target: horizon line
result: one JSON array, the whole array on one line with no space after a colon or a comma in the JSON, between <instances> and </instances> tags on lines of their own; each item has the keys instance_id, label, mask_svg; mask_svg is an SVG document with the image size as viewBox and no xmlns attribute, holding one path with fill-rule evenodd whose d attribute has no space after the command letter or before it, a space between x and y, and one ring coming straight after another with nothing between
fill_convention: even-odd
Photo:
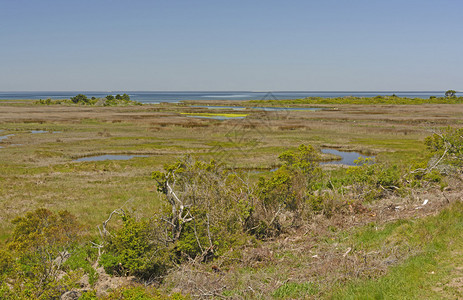
<instances>
[{"instance_id":1,"label":"horizon line","mask_svg":"<svg viewBox=\"0 0 463 300\"><path fill-rule=\"evenodd\" d=\"M335 93L346 93L350 92L355 93L370 93L374 92L385 93L395 92L406 93L421 93L440 92L444 92L447 90L257 90L253 91L249 90L113 90L109 91L105 90L11 90L9 91L0 91L0 93L16 93L27 92L31 93L36 92L83 92L91 93L93 92L104 93L127 92L146 92L169 93L188 93L186 92L194 93L209 92L207 93L222 92L232 92L267 93ZM456 92L460 92L457 89Z\"/></svg>"}]
</instances>

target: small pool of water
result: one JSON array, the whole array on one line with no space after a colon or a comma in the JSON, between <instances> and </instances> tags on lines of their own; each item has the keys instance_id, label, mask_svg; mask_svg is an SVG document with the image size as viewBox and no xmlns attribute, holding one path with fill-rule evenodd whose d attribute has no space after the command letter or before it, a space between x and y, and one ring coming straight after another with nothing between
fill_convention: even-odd
<instances>
[{"instance_id":1,"label":"small pool of water","mask_svg":"<svg viewBox=\"0 0 463 300\"><path fill-rule=\"evenodd\" d=\"M251 109L255 110L274 111L318 111L324 109L322 108L297 108L277 107L253 107L233 106L217 106L197 105L193 105L190 107L195 107L213 109L225 109L240 110L244 110L248 108Z\"/></svg>"},{"instance_id":2,"label":"small pool of water","mask_svg":"<svg viewBox=\"0 0 463 300\"><path fill-rule=\"evenodd\" d=\"M207 119L224 120L239 119L243 119L246 117L235 117L217 116L200 116L190 115L186 117L201 118Z\"/></svg>"},{"instance_id":3,"label":"small pool of water","mask_svg":"<svg viewBox=\"0 0 463 300\"><path fill-rule=\"evenodd\" d=\"M336 160L323 162L320 164L339 164L351 166L357 165L353 162L356 160L360 157L365 158L374 158L374 156L370 156L359 154L361 153L350 151L340 151L335 149L325 148L320 150L322 151L320 152L327 154L332 154L338 156L342 158L341 160Z\"/></svg>"},{"instance_id":4,"label":"small pool of water","mask_svg":"<svg viewBox=\"0 0 463 300\"><path fill-rule=\"evenodd\" d=\"M229 109L237 111L241 110L245 110L246 109L245 107L237 106L216 106L198 105L191 105L191 107L205 108L210 109Z\"/></svg>"},{"instance_id":5,"label":"small pool of water","mask_svg":"<svg viewBox=\"0 0 463 300\"><path fill-rule=\"evenodd\" d=\"M57 133L61 133L63 131L55 131L39 130L31 130L31 132L30 130L31 134L49 133L53 133L53 134Z\"/></svg>"},{"instance_id":6,"label":"small pool of water","mask_svg":"<svg viewBox=\"0 0 463 300\"><path fill-rule=\"evenodd\" d=\"M268 111L319 111L323 109L324 108L296 108L278 107L252 107L252 109Z\"/></svg>"},{"instance_id":7,"label":"small pool of water","mask_svg":"<svg viewBox=\"0 0 463 300\"><path fill-rule=\"evenodd\" d=\"M83 157L75 160L76 162L93 161L115 160L128 160L137 157L150 157L147 155L99 155L97 156L93 156Z\"/></svg>"},{"instance_id":8,"label":"small pool of water","mask_svg":"<svg viewBox=\"0 0 463 300\"><path fill-rule=\"evenodd\" d=\"M4 140L11 136L14 136L14 134L7 134L9 135L0 136L0 141Z\"/></svg>"}]
</instances>

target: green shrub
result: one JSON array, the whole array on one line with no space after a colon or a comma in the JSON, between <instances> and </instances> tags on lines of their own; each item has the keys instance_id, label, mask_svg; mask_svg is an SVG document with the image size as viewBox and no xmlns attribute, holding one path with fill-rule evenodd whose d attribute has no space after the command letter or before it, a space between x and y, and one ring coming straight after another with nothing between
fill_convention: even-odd
<instances>
[{"instance_id":1,"label":"green shrub","mask_svg":"<svg viewBox=\"0 0 463 300\"><path fill-rule=\"evenodd\" d=\"M434 155L436 159L441 159L440 162L442 164L446 164L460 168L459 167L463 166L463 128L456 129L449 127L440 131L442 133L436 133L430 136L425 139L425 143L429 151Z\"/></svg>"},{"instance_id":2,"label":"green shrub","mask_svg":"<svg viewBox=\"0 0 463 300\"><path fill-rule=\"evenodd\" d=\"M10 274L14 269L14 267L15 263L12 254L4 250L0 249L0 278L2 278L2 276Z\"/></svg>"},{"instance_id":3,"label":"green shrub","mask_svg":"<svg viewBox=\"0 0 463 300\"><path fill-rule=\"evenodd\" d=\"M110 236L104 248L105 252L100 259L100 263L108 274L114 274L126 276L133 275L143 278L148 278L160 275L164 272L168 263L167 261L163 262L159 257L162 252L156 243L151 240L149 226L148 222L144 221L137 221L134 217L123 215L122 220L123 224L121 228Z\"/></svg>"},{"instance_id":4,"label":"green shrub","mask_svg":"<svg viewBox=\"0 0 463 300\"><path fill-rule=\"evenodd\" d=\"M202 260L209 260L244 240L241 236L246 236L246 230L254 213L252 188L250 184L241 178L240 174L231 171L214 161L206 162L193 159L187 156L173 164L163 166L166 172L153 172L153 177L157 182L158 191L164 195L164 212L160 224L167 233L167 241L175 250L178 259L184 257L195 258L200 256Z\"/></svg>"},{"instance_id":5,"label":"green shrub","mask_svg":"<svg viewBox=\"0 0 463 300\"><path fill-rule=\"evenodd\" d=\"M310 203L309 199L323 177L323 173L319 165L319 154L312 145L301 145L295 150L290 150L283 152L278 158L284 163L281 167L271 174L269 178L263 176L259 178L257 186L257 195L259 200L256 204L256 216L252 232L259 237L264 237L277 234L287 226L294 226L300 220L304 210L308 208L307 203L313 212L322 210L317 205L310 207L315 203ZM279 216L286 212L291 213L293 217L285 224L281 224Z\"/></svg>"},{"instance_id":6,"label":"green shrub","mask_svg":"<svg viewBox=\"0 0 463 300\"><path fill-rule=\"evenodd\" d=\"M402 177L404 172L403 169L396 165L380 164L378 163L372 164L370 159L361 159L357 161L360 165L351 167L347 170L348 182L356 187L358 194L361 194L367 200L371 200L382 196L387 192L394 192L399 190L404 187Z\"/></svg>"},{"instance_id":7,"label":"green shrub","mask_svg":"<svg viewBox=\"0 0 463 300\"><path fill-rule=\"evenodd\" d=\"M7 274L13 286L13 293L20 298L36 298L45 299L57 297L64 291L75 286L78 278L82 273L69 271L63 276L59 274L63 269L62 262L76 246L81 237L81 227L74 216L66 211L55 213L46 209L38 209L28 213L23 217L16 218L11 222L15 225L11 240L6 246L11 250L15 260L15 267L13 273Z\"/></svg>"},{"instance_id":8,"label":"green shrub","mask_svg":"<svg viewBox=\"0 0 463 300\"><path fill-rule=\"evenodd\" d=\"M97 250L89 245L79 245L73 252L72 254L66 261L62 266L71 270L77 270L81 269L85 271L85 272L89 277L89 281L90 285L95 284L98 279L98 274L94 268L92 267L92 263L96 261L97 255Z\"/></svg>"},{"instance_id":9,"label":"green shrub","mask_svg":"<svg viewBox=\"0 0 463 300\"><path fill-rule=\"evenodd\" d=\"M81 94L79 94L74 97L71 97L70 99L73 103L78 104L87 104L89 103L89 99L85 95Z\"/></svg>"},{"instance_id":10,"label":"green shrub","mask_svg":"<svg viewBox=\"0 0 463 300\"><path fill-rule=\"evenodd\" d=\"M110 300L123 300L121 299L128 300L187 300L191 297L181 295L180 293L175 293L169 296L162 293L157 289L153 288L137 287L124 287L116 290L111 293L103 299Z\"/></svg>"}]
</instances>

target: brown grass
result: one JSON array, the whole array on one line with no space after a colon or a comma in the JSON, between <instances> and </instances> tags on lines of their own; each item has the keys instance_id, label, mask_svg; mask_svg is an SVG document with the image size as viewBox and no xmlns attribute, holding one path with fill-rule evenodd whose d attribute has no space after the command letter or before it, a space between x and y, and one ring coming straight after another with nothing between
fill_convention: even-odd
<instances>
[{"instance_id":1,"label":"brown grass","mask_svg":"<svg viewBox=\"0 0 463 300\"><path fill-rule=\"evenodd\" d=\"M406 152L421 155L421 141L430 133L430 129L441 126L462 126L463 105L432 105L404 106L357 105L327 106L333 109L327 111L253 112L244 120L230 120L222 121L185 117L179 112L195 112L208 110L180 105L151 105L125 107L46 106L20 102L1 101L0 106L0 135L15 134L1 142L0 161L2 172L0 176L0 209L5 212L0 221L0 236L5 237L11 228L9 221L14 217L41 206L57 209L68 209L85 219L89 226L94 226L109 212L128 201L141 215L152 211L158 202L150 175L153 170L160 169L165 162L171 162L186 153L205 158L215 158L232 164L239 168L268 170L278 164L276 157L283 151L303 143L320 147L325 146L342 148L386 156L390 159L398 159ZM113 161L85 163L74 163L74 158L107 153L122 154L150 154L150 158L139 158L128 161ZM31 134L29 130L47 130L51 133Z\"/></svg>"}]
</instances>

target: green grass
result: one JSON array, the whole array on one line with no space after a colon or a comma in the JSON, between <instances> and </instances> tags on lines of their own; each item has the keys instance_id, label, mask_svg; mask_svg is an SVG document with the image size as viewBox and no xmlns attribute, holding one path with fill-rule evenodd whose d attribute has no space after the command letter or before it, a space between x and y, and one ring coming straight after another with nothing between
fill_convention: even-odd
<instances>
[{"instance_id":1,"label":"green grass","mask_svg":"<svg viewBox=\"0 0 463 300\"><path fill-rule=\"evenodd\" d=\"M412 256L402 263L390 269L387 275L377 278L353 281L335 288L330 298L335 299L441 299L445 296L452 298L457 298L462 296L463 289L454 287L440 288L457 276L462 277L456 271L463 261L461 249L463 245L463 204L459 201L437 215L420 220L412 221L398 221L387 225L378 231L373 230L372 224L354 235L351 242L367 248L383 246L392 243L418 249L418 254Z\"/></svg>"},{"instance_id":2,"label":"green grass","mask_svg":"<svg viewBox=\"0 0 463 300\"><path fill-rule=\"evenodd\" d=\"M400 105L411 105L434 104L459 104L463 103L463 97L434 97L426 99L420 98L413 98L390 96L362 97L347 96L345 97L325 98L321 97L309 97L301 99L271 100L255 100L247 101L250 103L280 105L317 104L347 104L366 105L377 104Z\"/></svg>"},{"instance_id":3,"label":"green grass","mask_svg":"<svg viewBox=\"0 0 463 300\"><path fill-rule=\"evenodd\" d=\"M374 145L376 140L384 139L383 149L400 148L401 143L407 142L394 135L392 140L388 135L377 136L369 135L364 139L365 134L350 130L349 123L328 121L327 125L323 119L314 121L317 125L316 129L287 131L276 128L244 128L223 122L219 125L193 129L175 125L167 125L153 132L153 120L148 120L144 123L135 123L131 120L113 123L102 118L89 117L84 113L81 118L68 121L38 122L21 121L0 123L0 128L5 130L2 134L15 133L7 142L13 144L22 144L22 146L10 146L0 149L1 178L0 183L0 209L6 212L0 226L0 236L7 236L11 226L9 222L12 218L41 206L56 209L67 209L83 219L93 229L109 212L121 206L128 200L132 199L133 205L147 215L158 205L158 196L153 190L154 183L150 176L152 171L161 169L163 164L174 161L186 153L206 159L215 158L242 168L269 168L278 163L278 155L289 148L293 148L303 143L318 145L325 143L344 145L354 144L369 147ZM150 157L133 159L128 161L74 162L74 158L91 155L99 155L108 153L123 154L152 153ZM159 122L168 124L173 116L169 115L154 119L154 123ZM207 115L239 117L247 114L209 113ZM179 113L183 107L170 106L158 108ZM58 133L30 134L30 130L61 131ZM228 152L225 156L210 151L219 147ZM419 143L410 142L406 149L418 147ZM259 125L259 116L251 114L246 117L255 119ZM40 111L46 111L49 107L45 105L39 107ZM140 111L145 108L136 106L133 110ZM257 178L256 174L251 174L251 178ZM397 146L391 142L397 139ZM118 108L126 113L126 108ZM294 116L300 116L295 111Z\"/></svg>"},{"instance_id":4,"label":"green grass","mask_svg":"<svg viewBox=\"0 0 463 300\"><path fill-rule=\"evenodd\" d=\"M287 282L281 286L272 293L272 296L277 299L299 299L310 296L310 295L314 295L318 293L318 288L314 285L310 283L303 283Z\"/></svg>"},{"instance_id":5,"label":"green grass","mask_svg":"<svg viewBox=\"0 0 463 300\"><path fill-rule=\"evenodd\" d=\"M191 119L181 115L183 107L159 105L150 119L130 119L112 124L107 114L97 118L85 116L79 119L44 122L13 121L1 123L0 128L5 130L0 135L14 133L5 148L0 149L0 209L3 213L0 224L0 240L7 240L12 227L10 221L15 217L40 207L56 210L68 210L77 216L93 235L97 235L96 226L106 219L110 212L122 206L141 218L149 218L159 209L161 196L155 190L155 183L151 177L152 171L161 169L163 164L172 162L186 153L207 159L219 156L208 151L216 147L226 148L226 155L220 161L234 160L235 165L244 169L260 168L265 169L278 164L278 155L286 150L295 148L301 144L311 144L315 146L332 145L345 148L377 152L379 160L395 163L408 162L425 158L424 138L429 125L426 120L408 124L406 120L399 123L389 116L388 110L372 111L370 120L366 111L358 120L352 111L331 111L319 116L315 113L289 112L288 119L274 119L271 127L262 125L259 114L248 114L245 120L258 124L256 128L241 128L238 120L217 121L204 120L205 127L189 128L181 125ZM335 298L409 298L441 295L437 292L422 292L419 288L430 289L441 283L444 287L442 293L459 295L449 285L455 264L463 260L452 256L453 251L461 249L461 216L455 213L463 209L457 205L446 213L423 220L403 220L382 225L376 223L345 233L334 227L331 233L319 237L316 244L311 245L313 253L274 248L273 260L254 267L237 268L235 283L223 294L247 297L248 279L252 281L252 287L271 284L267 291L256 296L288 299L326 295ZM397 249L411 257L390 269L385 276L344 281L334 286L332 282L320 284L325 277L316 282L304 277L314 260L312 255L330 247L351 248L355 251L378 251L382 249ZM150 157L121 161L74 162L75 157L109 153L145 153L153 153ZM335 178L342 178L347 175L345 169L332 169L328 174L336 186ZM62 131L58 133L29 134L30 130ZM207 113L211 116L241 116L245 114ZM148 112L142 107L133 107L134 111ZM260 174L250 173L251 180L256 180ZM280 129L294 124L295 130ZM39 106L42 111L48 106ZM402 132L413 129L406 135ZM312 232L315 237L320 232ZM409 246L413 251L407 252Z\"/></svg>"}]
</instances>

